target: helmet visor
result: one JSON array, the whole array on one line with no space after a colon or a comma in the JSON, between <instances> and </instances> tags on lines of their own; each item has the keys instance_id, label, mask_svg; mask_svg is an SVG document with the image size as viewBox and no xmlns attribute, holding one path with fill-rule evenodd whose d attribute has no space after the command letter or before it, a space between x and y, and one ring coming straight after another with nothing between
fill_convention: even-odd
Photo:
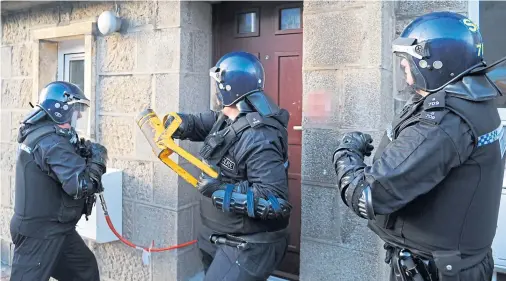
<instances>
[{"instance_id":1,"label":"helmet visor","mask_svg":"<svg viewBox=\"0 0 506 281\"><path fill-rule=\"evenodd\" d=\"M88 120L89 116L89 105L86 103L78 102L74 102L72 105L72 111L73 109L71 120L71 126L77 130L75 131L84 132L86 131L86 122L79 122L77 121L81 119L84 120Z\"/></svg>"},{"instance_id":2,"label":"helmet visor","mask_svg":"<svg viewBox=\"0 0 506 281\"><path fill-rule=\"evenodd\" d=\"M399 37L392 42L392 52L396 55L394 63L400 67L400 72L399 79L396 79L398 93L405 93L414 88L417 89L426 90L428 86L424 77L419 70L428 67L428 64L426 60L430 55L428 45L424 42L417 42L417 39Z\"/></svg>"},{"instance_id":3,"label":"helmet visor","mask_svg":"<svg viewBox=\"0 0 506 281\"><path fill-rule=\"evenodd\" d=\"M396 87L398 94L403 95L412 93L415 89L426 90L428 85L427 86L426 80L419 70L420 69L414 60L413 57L404 53L398 53L394 60L395 65L399 67L395 70L399 72L396 81ZM421 60L419 64L427 63L423 60ZM408 96L405 97L409 98Z\"/></svg>"}]
</instances>

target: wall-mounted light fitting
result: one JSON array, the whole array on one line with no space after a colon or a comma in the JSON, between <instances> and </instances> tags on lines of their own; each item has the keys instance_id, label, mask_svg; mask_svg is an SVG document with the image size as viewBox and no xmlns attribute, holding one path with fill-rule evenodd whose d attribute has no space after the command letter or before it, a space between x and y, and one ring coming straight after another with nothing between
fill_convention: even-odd
<instances>
[{"instance_id":1,"label":"wall-mounted light fitting","mask_svg":"<svg viewBox=\"0 0 506 281\"><path fill-rule=\"evenodd\" d=\"M117 17L113 12L109 11L104 11L98 18L98 23L97 23L99 31L104 35L108 35L115 32L119 31L119 30L121 26L121 18Z\"/></svg>"}]
</instances>

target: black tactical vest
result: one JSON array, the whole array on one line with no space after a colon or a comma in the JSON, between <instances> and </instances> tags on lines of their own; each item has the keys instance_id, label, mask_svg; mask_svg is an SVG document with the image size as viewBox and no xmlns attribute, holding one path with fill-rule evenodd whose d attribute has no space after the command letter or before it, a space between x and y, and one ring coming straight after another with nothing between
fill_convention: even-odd
<instances>
[{"instance_id":1,"label":"black tactical vest","mask_svg":"<svg viewBox=\"0 0 506 281\"><path fill-rule=\"evenodd\" d=\"M221 181L228 183L235 184L243 180L247 180L247 176L244 171L240 170L236 164L238 159L234 159L230 152L234 145L241 137L244 131L257 126L256 120L262 120L262 124L257 124L260 126L269 126L277 128L279 133L279 137L284 147L283 155L285 155L285 161L287 161L287 135L286 130L280 122L270 117L261 117L256 111L251 113L239 115L234 123L226 120L225 116L221 114L206 139L200 153L203 159L208 163L219 167L227 166L227 169L220 168L221 172ZM201 196L200 209L201 218L204 225L212 230L220 233L239 234L249 234L268 231L274 231L284 229L288 225L289 219L265 220L255 219L242 215L238 215L231 212L227 213L217 209L213 204L211 198Z\"/></svg>"},{"instance_id":2,"label":"black tactical vest","mask_svg":"<svg viewBox=\"0 0 506 281\"><path fill-rule=\"evenodd\" d=\"M11 232L17 233L29 237L46 238L73 230L81 217L84 206L85 199L76 200L64 192L61 184L53 177L44 172L39 168L34 159L33 153L35 149L41 149L36 145L44 138L56 134L56 128L51 124L38 127L27 135L24 141L19 144L16 167L15 190L15 200L14 213L11 223Z\"/></svg>"},{"instance_id":3,"label":"black tactical vest","mask_svg":"<svg viewBox=\"0 0 506 281\"><path fill-rule=\"evenodd\" d=\"M432 122L436 124L450 111L460 116L469 126L474 133L475 147L470 157L461 165L451 170L447 177L430 192L419 197L399 211L389 215L377 215L376 221L369 221L369 227L384 240L402 247L416 250L428 256L437 250L459 250L463 257L474 255L482 255L490 249L496 229L504 169L504 158L499 157L503 154L502 139L490 145L485 144L495 139L502 138L502 125L493 99L477 101L444 92L438 92L405 108L394 121L391 133L385 134L374 157L374 162L378 159L390 141L389 136L394 141L402 129L418 122Z\"/></svg>"}]
</instances>

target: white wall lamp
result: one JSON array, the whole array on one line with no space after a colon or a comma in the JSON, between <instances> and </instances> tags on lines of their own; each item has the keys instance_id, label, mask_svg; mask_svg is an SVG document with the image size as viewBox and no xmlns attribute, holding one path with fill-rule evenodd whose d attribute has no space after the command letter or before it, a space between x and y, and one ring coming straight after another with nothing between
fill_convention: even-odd
<instances>
[{"instance_id":1,"label":"white wall lamp","mask_svg":"<svg viewBox=\"0 0 506 281\"><path fill-rule=\"evenodd\" d=\"M121 19L112 12L110 11L104 11L98 18L98 23L97 23L99 31L104 35L108 35L115 32L118 32L121 27Z\"/></svg>"}]
</instances>

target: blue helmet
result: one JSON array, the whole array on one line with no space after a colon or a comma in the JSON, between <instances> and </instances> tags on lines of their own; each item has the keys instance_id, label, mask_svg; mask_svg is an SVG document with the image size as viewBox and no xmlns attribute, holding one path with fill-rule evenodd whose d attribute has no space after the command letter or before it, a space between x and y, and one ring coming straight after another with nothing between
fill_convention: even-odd
<instances>
[{"instance_id":1,"label":"blue helmet","mask_svg":"<svg viewBox=\"0 0 506 281\"><path fill-rule=\"evenodd\" d=\"M236 103L246 96L256 92L263 91L264 85L264 69L261 63L256 56L246 52L232 52L223 56L216 64L216 66L210 69L210 75L216 82L218 90L218 98L222 106L229 106Z\"/></svg>"},{"instance_id":2,"label":"blue helmet","mask_svg":"<svg viewBox=\"0 0 506 281\"><path fill-rule=\"evenodd\" d=\"M469 19L459 14L451 12L433 12L419 17L410 23L393 43L392 50L396 55L406 60L411 72L415 88L428 92L434 92L458 76L464 75L475 68L484 65L483 58L483 42L478 26Z\"/></svg>"},{"instance_id":3,"label":"blue helmet","mask_svg":"<svg viewBox=\"0 0 506 281\"><path fill-rule=\"evenodd\" d=\"M48 84L41 90L38 105L49 117L52 121L58 124L70 123L74 128L76 121L82 112L86 110L89 106L89 101L79 87L71 83L62 81L56 81Z\"/></svg>"}]
</instances>

